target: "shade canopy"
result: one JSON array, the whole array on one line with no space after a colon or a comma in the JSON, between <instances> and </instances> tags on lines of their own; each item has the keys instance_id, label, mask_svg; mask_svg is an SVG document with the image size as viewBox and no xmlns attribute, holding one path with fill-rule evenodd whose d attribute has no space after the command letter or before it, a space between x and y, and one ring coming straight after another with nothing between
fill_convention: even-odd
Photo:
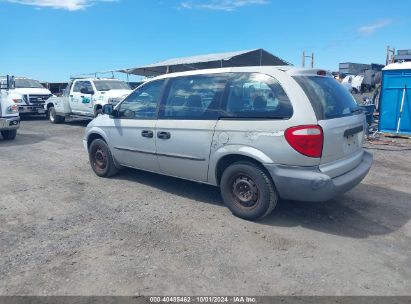
<instances>
[{"instance_id":1,"label":"shade canopy","mask_svg":"<svg viewBox=\"0 0 411 304\"><path fill-rule=\"evenodd\" d=\"M129 74L151 77L169 73L203 69L207 69L227 67L256 66L278 66L291 65L288 62L262 49L223 53L203 55L181 58L170 59L165 61L143 66L119 70L115 71Z\"/></svg>"}]
</instances>

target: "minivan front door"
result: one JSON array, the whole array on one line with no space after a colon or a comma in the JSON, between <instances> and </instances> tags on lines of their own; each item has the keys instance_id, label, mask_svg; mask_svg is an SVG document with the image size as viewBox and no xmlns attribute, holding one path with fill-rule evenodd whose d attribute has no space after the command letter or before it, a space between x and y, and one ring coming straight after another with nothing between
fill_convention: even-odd
<instances>
[{"instance_id":1,"label":"minivan front door","mask_svg":"<svg viewBox=\"0 0 411 304\"><path fill-rule=\"evenodd\" d=\"M179 77L170 79L169 92L160 109L159 119L156 127L157 147L157 155L161 173L191 180L206 182L207 180L209 160L211 145L218 116L218 110L225 86L226 82L225 77L216 75L203 75Z\"/></svg>"},{"instance_id":2,"label":"minivan front door","mask_svg":"<svg viewBox=\"0 0 411 304\"><path fill-rule=\"evenodd\" d=\"M113 156L121 165L149 171L158 172L159 168L156 153L156 139L155 132L157 120L157 110L163 88L164 80L159 80L146 83L138 88L121 103L118 108L118 117L114 119L114 125L110 130L110 141L112 144Z\"/></svg>"}]
</instances>

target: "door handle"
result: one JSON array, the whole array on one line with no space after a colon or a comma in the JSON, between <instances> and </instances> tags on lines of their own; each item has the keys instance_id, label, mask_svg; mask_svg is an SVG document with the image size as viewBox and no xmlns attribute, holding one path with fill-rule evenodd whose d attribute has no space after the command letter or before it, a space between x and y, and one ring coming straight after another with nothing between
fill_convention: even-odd
<instances>
[{"instance_id":1,"label":"door handle","mask_svg":"<svg viewBox=\"0 0 411 304\"><path fill-rule=\"evenodd\" d=\"M141 133L142 137L151 138L155 137L154 136L154 132L150 130L143 130Z\"/></svg>"},{"instance_id":2,"label":"door handle","mask_svg":"<svg viewBox=\"0 0 411 304\"><path fill-rule=\"evenodd\" d=\"M166 140L171 138L171 134L168 132L159 132L158 131L157 136L159 139L164 139Z\"/></svg>"}]
</instances>

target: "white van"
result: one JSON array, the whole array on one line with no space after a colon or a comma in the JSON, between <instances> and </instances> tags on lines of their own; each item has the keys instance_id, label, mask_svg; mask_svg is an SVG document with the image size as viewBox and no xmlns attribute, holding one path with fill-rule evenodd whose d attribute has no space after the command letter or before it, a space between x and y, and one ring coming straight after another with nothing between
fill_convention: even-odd
<instances>
[{"instance_id":1,"label":"white van","mask_svg":"<svg viewBox=\"0 0 411 304\"><path fill-rule=\"evenodd\" d=\"M117 106L109 105L104 106L103 113L89 124L85 133L84 146L89 155L91 167L98 176L107 177L114 175L121 167L129 167L219 186L225 203L235 215L245 219L254 220L269 214L274 208L279 198L306 201L327 201L353 188L366 176L372 165L372 155L362 149L366 127L365 116L350 93L325 70L267 67L238 67L167 74L153 79L140 86Z\"/></svg>"}]
</instances>

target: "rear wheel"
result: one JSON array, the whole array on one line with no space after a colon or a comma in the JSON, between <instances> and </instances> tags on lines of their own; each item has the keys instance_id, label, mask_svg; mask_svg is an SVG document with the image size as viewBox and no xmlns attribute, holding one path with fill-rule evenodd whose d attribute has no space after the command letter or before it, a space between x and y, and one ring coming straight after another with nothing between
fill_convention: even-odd
<instances>
[{"instance_id":1,"label":"rear wheel","mask_svg":"<svg viewBox=\"0 0 411 304\"><path fill-rule=\"evenodd\" d=\"M102 109L103 108L100 107L96 108L94 112L94 116L95 118L99 116L99 115L103 113Z\"/></svg>"},{"instance_id":2,"label":"rear wheel","mask_svg":"<svg viewBox=\"0 0 411 304\"><path fill-rule=\"evenodd\" d=\"M89 158L91 166L93 170L98 176L103 177L110 177L114 175L118 172L118 168L115 166L113 158L110 150L106 142L101 139L95 139L91 144L89 150Z\"/></svg>"},{"instance_id":3,"label":"rear wheel","mask_svg":"<svg viewBox=\"0 0 411 304\"><path fill-rule=\"evenodd\" d=\"M1 133L2 137L6 140L11 140L15 139L15 138L17 134L17 130L4 130L6 131L1 131Z\"/></svg>"},{"instance_id":4,"label":"rear wheel","mask_svg":"<svg viewBox=\"0 0 411 304\"><path fill-rule=\"evenodd\" d=\"M252 163L246 162L240 162L230 165L223 173L220 185L222 197L225 203L234 215L247 220L256 220L268 215L273 211L278 201L278 196L271 180L261 168Z\"/></svg>"},{"instance_id":5,"label":"rear wheel","mask_svg":"<svg viewBox=\"0 0 411 304\"><path fill-rule=\"evenodd\" d=\"M54 107L50 107L48 110L48 114L49 120L50 122L56 124L63 123L65 120L65 118L66 117L57 115L57 114Z\"/></svg>"}]
</instances>

